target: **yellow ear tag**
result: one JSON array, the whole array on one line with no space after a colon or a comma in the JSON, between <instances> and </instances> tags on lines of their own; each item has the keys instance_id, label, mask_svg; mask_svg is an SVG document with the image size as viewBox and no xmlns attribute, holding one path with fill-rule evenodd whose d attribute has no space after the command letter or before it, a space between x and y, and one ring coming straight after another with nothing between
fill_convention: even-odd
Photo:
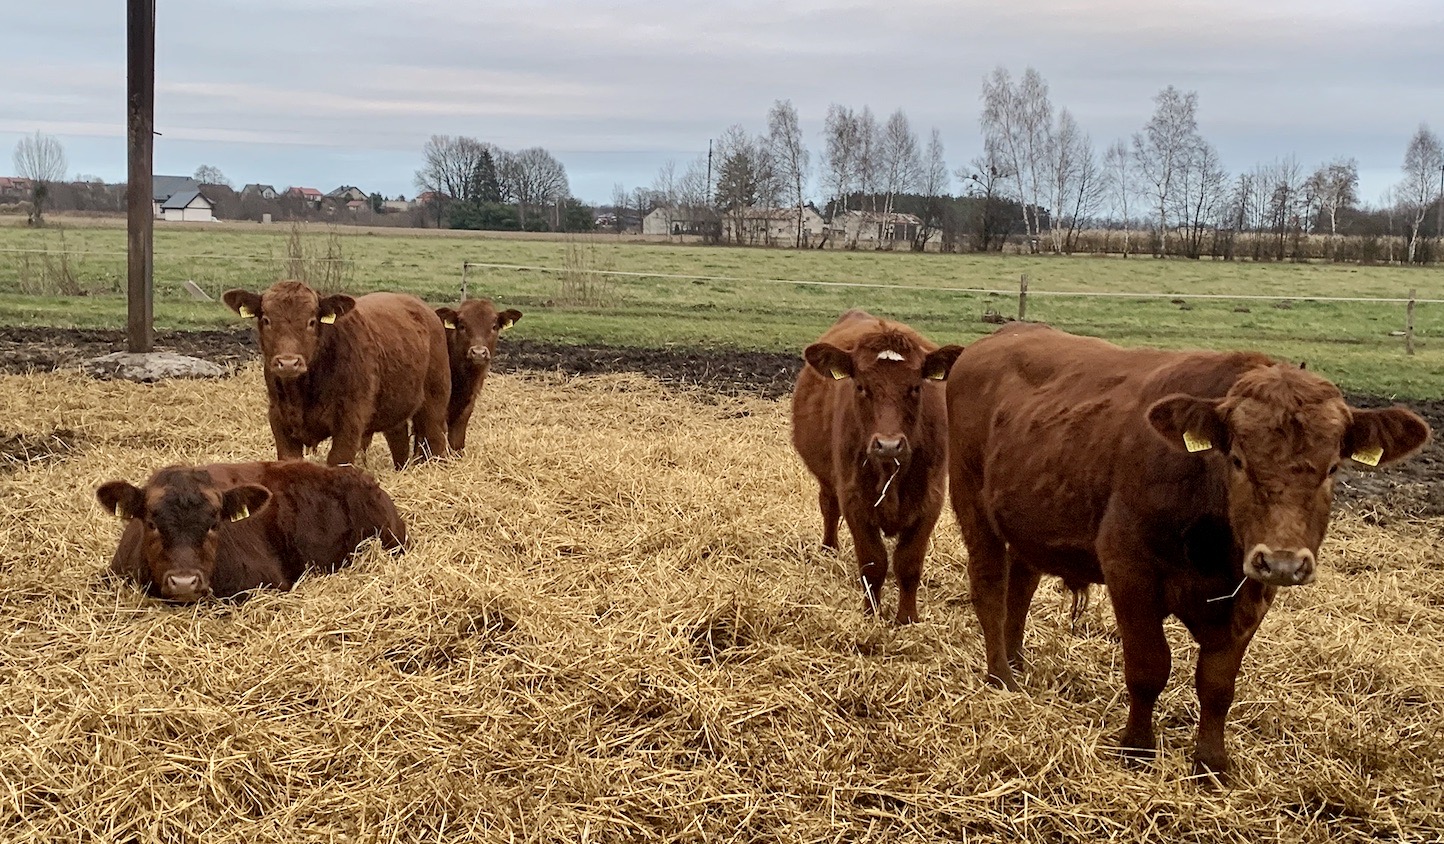
<instances>
[{"instance_id":1,"label":"yellow ear tag","mask_svg":"<svg viewBox=\"0 0 1444 844\"><path fill-rule=\"evenodd\" d=\"M846 378L846 374L837 368L832 368L831 373L835 380L842 380Z\"/></svg>"},{"instance_id":2,"label":"yellow ear tag","mask_svg":"<svg viewBox=\"0 0 1444 844\"><path fill-rule=\"evenodd\" d=\"M1358 449L1351 456L1352 459L1360 463L1370 466L1378 466L1384 452L1382 447L1376 446Z\"/></svg>"},{"instance_id":3,"label":"yellow ear tag","mask_svg":"<svg viewBox=\"0 0 1444 844\"><path fill-rule=\"evenodd\" d=\"M452 330L456 330L456 325L454 321L450 320L447 320L442 323L446 329Z\"/></svg>"},{"instance_id":4,"label":"yellow ear tag","mask_svg":"<svg viewBox=\"0 0 1444 844\"><path fill-rule=\"evenodd\" d=\"M930 380L940 381L945 380L946 372L940 369L928 374L926 378Z\"/></svg>"},{"instance_id":5,"label":"yellow ear tag","mask_svg":"<svg viewBox=\"0 0 1444 844\"><path fill-rule=\"evenodd\" d=\"M319 322L323 324L334 324L337 318L335 314L331 313L320 317Z\"/></svg>"},{"instance_id":6,"label":"yellow ear tag","mask_svg":"<svg viewBox=\"0 0 1444 844\"><path fill-rule=\"evenodd\" d=\"M252 318L257 315L246 305L241 305L238 310L239 315L243 318Z\"/></svg>"},{"instance_id":7,"label":"yellow ear tag","mask_svg":"<svg viewBox=\"0 0 1444 844\"><path fill-rule=\"evenodd\" d=\"M501 330L506 330L512 327L515 321L509 319L502 325Z\"/></svg>"},{"instance_id":8,"label":"yellow ear tag","mask_svg":"<svg viewBox=\"0 0 1444 844\"><path fill-rule=\"evenodd\" d=\"M232 515L230 520L234 522L248 518L251 514L247 505L242 505L241 509Z\"/></svg>"},{"instance_id":9,"label":"yellow ear tag","mask_svg":"<svg viewBox=\"0 0 1444 844\"><path fill-rule=\"evenodd\" d=\"M1186 431L1183 435L1183 441L1188 452L1199 452L1208 450L1213 448L1212 442L1204 436Z\"/></svg>"},{"instance_id":10,"label":"yellow ear tag","mask_svg":"<svg viewBox=\"0 0 1444 844\"><path fill-rule=\"evenodd\" d=\"M117 504L115 511L115 515L120 519L125 520L130 518L130 515L123 505Z\"/></svg>"}]
</instances>

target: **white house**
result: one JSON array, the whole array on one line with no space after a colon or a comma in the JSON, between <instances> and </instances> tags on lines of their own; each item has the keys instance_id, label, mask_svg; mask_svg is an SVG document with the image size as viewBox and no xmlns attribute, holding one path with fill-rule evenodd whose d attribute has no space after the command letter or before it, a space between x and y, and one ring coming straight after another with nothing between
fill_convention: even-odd
<instances>
[{"instance_id":1,"label":"white house","mask_svg":"<svg viewBox=\"0 0 1444 844\"><path fill-rule=\"evenodd\" d=\"M212 203L195 188L178 192L164 201L161 205L164 220L170 222L214 222Z\"/></svg>"},{"instance_id":2,"label":"white house","mask_svg":"<svg viewBox=\"0 0 1444 844\"><path fill-rule=\"evenodd\" d=\"M806 245L822 234L824 223L817 211L810 206L786 208L750 208L724 214L722 221L724 241L730 243L784 245L792 245L797 242L799 209L801 214L802 244Z\"/></svg>"},{"instance_id":3,"label":"white house","mask_svg":"<svg viewBox=\"0 0 1444 844\"><path fill-rule=\"evenodd\" d=\"M643 235L700 235L719 232L716 213L708 209L674 208L660 207L655 209L643 218Z\"/></svg>"},{"instance_id":4,"label":"white house","mask_svg":"<svg viewBox=\"0 0 1444 844\"><path fill-rule=\"evenodd\" d=\"M831 223L830 234L837 241L834 245L865 243L871 245L896 242L905 243L913 240L923 224L920 218L910 213L849 210L836 215Z\"/></svg>"}]
</instances>

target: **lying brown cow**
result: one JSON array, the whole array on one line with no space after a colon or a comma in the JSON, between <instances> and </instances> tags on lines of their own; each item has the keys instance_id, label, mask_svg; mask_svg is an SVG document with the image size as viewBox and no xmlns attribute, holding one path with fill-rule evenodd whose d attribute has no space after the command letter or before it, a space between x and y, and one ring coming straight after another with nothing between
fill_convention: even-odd
<instances>
[{"instance_id":1,"label":"lying brown cow","mask_svg":"<svg viewBox=\"0 0 1444 844\"><path fill-rule=\"evenodd\" d=\"M803 354L807 363L799 375L792 403L793 442L807 467L819 479L824 548L837 549L838 517L845 518L853 539L865 591L864 612L876 613L889 563L883 536L897 536L893 565L899 585L898 624L917 621L916 597L924 556L945 497L946 436L945 398L942 383L962 347L952 345L940 348L906 325L876 318L858 309L847 312Z\"/></svg>"},{"instance_id":2,"label":"lying brown cow","mask_svg":"<svg viewBox=\"0 0 1444 844\"><path fill-rule=\"evenodd\" d=\"M1129 755L1150 757L1155 751L1152 711L1169 675L1170 654L1163 627L1165 616L1177 615L1201 646L1195 682L1200 704L1194 770L1225 775L1224 725L1244 651L1280 587L1310 583L1329 519L1335 471L1344 463L1389 464L1418 451L1430 437L1426 422L1407 409L1361 410L1348 406L1337 387L1313 373L1256 354L1125 349L1036 325L1008 326L968 347L953 366L948 385L951 499L969 552L969 574L975 607L985 638L989 681L1016 690L1011 664L1020 666L1025 615L1042 574L1058 575L1074 590L1102 582L1110 595L1122 642L1130 711L1120 744Z\"/></svg>"},{"instance_id":3,"label":"lying brown cow","mask_svg":"<svg viewBox=\"0 0 1444 844\"><path fill-rule=\"evenodd\" d=\"M375 431L383 432L397 468L404 466L413 453L419 459L446 455L446 407L451 387L445 332L432 310L417 297L392 293L374 293L356 298L341 293L323 297L302 282L281 280L260 294L235 288L222 295L225 303L242 317L257 319L269 404L269 419L279 460L301 459L306 447L315 447L328 436L333 441L326 461L332 465L351 464Z\"/></svg>"},{"instance_id":4,"label":"lying brown cow","mask_svg":"<svg viewBox=\"0 0 1444 844\"><path fill-rule=\"evenodd\" d=\"M499 334L521 319L522 313L514 308L498 312L489 299L469 299L455 309L448 307L437 308L436 313L446 329L451 373L451 389L447 415L449 445L453 451L460 452L464 449L468 425L479 393L488 374L496 349Z\"/></svg>"},{"instance_id":5,"label":"lying brown cow","mask_svg":"<svg viewBox=\"0 0 1444 844\"><path fill-rule=\"evenodd\" d=\"M128 521L111 564L111 571L136 581L148 594L176 602L193 602L208 596L228 598L263 585L288 590L307 568L328 573L345 564L362 541L374 537L388 550L402 548L406 538L405 527L390 497L366 473L351 467L326 467L303 461L165 467L154 474L142 488L117 479L96 489L101 506Z\"/></svg>"}]
</instances>

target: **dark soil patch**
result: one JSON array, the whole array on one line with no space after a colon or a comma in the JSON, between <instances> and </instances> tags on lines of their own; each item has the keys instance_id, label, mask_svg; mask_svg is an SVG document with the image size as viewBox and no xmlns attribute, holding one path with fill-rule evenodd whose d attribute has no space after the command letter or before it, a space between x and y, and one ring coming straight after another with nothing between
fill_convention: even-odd
<instances>
[{"instance_id":1,"label":"dark soil patch","mask_svg":"<svg viewBox=\"0 0 1444 844\"><path fill-rule=\"evenodd\" d=\"M42 435L0 432L0 474L16 471L26 466L55 459L61 459L77 445L78 437L73 430L61 428Z\"/></svg>"},{"instance_id":2,"label":"dark soil patch","mask_svg":"<svg viewBox=\"0 0 1444 844\"><path fill-rule=\"evenodd\" d=\"M731 349L639 348L603 346L573 346L518 339L502 343L495 366L497 371L558 371L573 375L631 372L646 374L667 385L731 394L747 394L776 398L789 394L802 363L800 354L757 352ZM1360 469L1348 472L1338 485L1337 499L1349 505L1384 505L1389 512L1407 516L1444 515L1444 400L1403 402L1424 417L1437 434L1422 454L1393 468L1374 471ZM18 373L76 368L85 360L125 349L124 333L116 330L37 328L0 328L0 373ZM258 354L254 334L250 329L158 332L155 347L234 367L253 359ZM1389 406L1388 398L1350 394L1349 401L1360 407Z\"/></svg>"}]
</instances>

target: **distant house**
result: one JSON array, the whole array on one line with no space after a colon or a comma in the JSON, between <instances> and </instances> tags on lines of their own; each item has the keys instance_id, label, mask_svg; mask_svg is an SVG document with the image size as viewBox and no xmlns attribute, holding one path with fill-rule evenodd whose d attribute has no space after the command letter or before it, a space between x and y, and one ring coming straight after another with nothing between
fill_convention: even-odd
<instances>
[{"instance_id":1,"label":"distant house","mask_svg":"<svg viewBox=\"0 0 1444 844\"><path fill-rule=\"evenodd\" d=\"M153 216L157 218L164 218L164 204L178 193L189 191L199 191L200 183L188 176L153 175L152 182Z\"/></svg>"},{"instance_id":2,"label":"distant house","mask_svg":"<svg viewBox=\"0 0 1444 844\"><path fill-rule=\"evenodd\" d=\"M797 242L799 215L799 207L786 208L750 208L724 214L722 222L724 240L731 243L793 245ZM813 207L804 205L800 209L803 246L809 244L813 238L822 235L824 224L821 216Z\"/></svg>"},{"instance_id":3,"label":"distant house","mask_svg":"<svg viewBox=\"0 0 1444 844\"><path fill-rule=\"evenodd\" d=\"M310 203L313 207L319 205L324 195L318 190L314 188L291 186L284 192L284 196L299 199L305 202Z\"/></svg>"},{"instance_id":4,"label":"distant house","mask_svg":"<svg viewBox=\"0 0 1444 844\"><path fill-rule=\"evenodd\" d=\"M167 198L161 205L164 219L169 222L210 222L215 221L212 202L204 196L198 188L178 192Z\"/></svg>"},{"instance_id":5,"label":"distant house","mask_svg":"<svg viewBox=\"0 0 1444 844\"><path fill-rule=\"evenodd\" d=\"M423 206L438 202L442 202L452 198L443 193L435 191L426 191L416 196L413 202L414 205L419 205Z\"/></svg>"},{"instance_id":6,"label":"distant house","mask_svg":"<svg viewBox=\"0 0 1444 844\"><path fill-rule=\"evenodd\" d=\"M357 187L343 185L327 193L325 197L342 200L348 203L355 201L360 201L365 202L369 201L369 195Z\"/></svg>"},{"instance_id":7,"label":"distant house","mask_svg":"<svg viewBox=\"0 0 1444 844\"><path fill-rule=\"evenodd\" d=\"M836 215L830 225L830 234L838 240L839 244L911 242L915 238L923 224L920 218L910 213L865 211L849 210Z\"/></svg>"},{"instance_id":8,"label":"distant house","mask_svg":"<svg viewBox=\"0 0 1444 844\"><path fill-rule=\"evenodd\" d=\"M676 208L662 207L653 210L643 218L642 225L643 235L692 235L715 236L720 235L720 225L717 214L710 209Z\"/></svg>"},{"instance_id":9,"label":"distant house","mask_svg":"<svg viewBox=\"0 0 1444 844\"><path fill-rule=\"evenodd\" d=\"M0 177L0 200L29 200L33 186L30 179L19 177Z\"/></svg>"},{"instance_id":10,"label":"distant house","mask_svg":"<svg viewBox=\"0 0 1444 844\"><path fill-rule=\"evenodd\" d=\"M382 213L399 213L408 211L413 207L413 203L403 199L397 199L393 200L387 200L383 201L381 209Z\"/></svg>"},{"instance_id":11,"label":"distant house","mask_svg":"<svg viewBox=\"0 0 1444 844\"><path fill-rule=\"evenodd\" d=\"M241 199L249 199L274 200L278 197L278 193L274 187L267 184L252 183L244 186L240 192Z\"/></svg>"}]
</instances>

